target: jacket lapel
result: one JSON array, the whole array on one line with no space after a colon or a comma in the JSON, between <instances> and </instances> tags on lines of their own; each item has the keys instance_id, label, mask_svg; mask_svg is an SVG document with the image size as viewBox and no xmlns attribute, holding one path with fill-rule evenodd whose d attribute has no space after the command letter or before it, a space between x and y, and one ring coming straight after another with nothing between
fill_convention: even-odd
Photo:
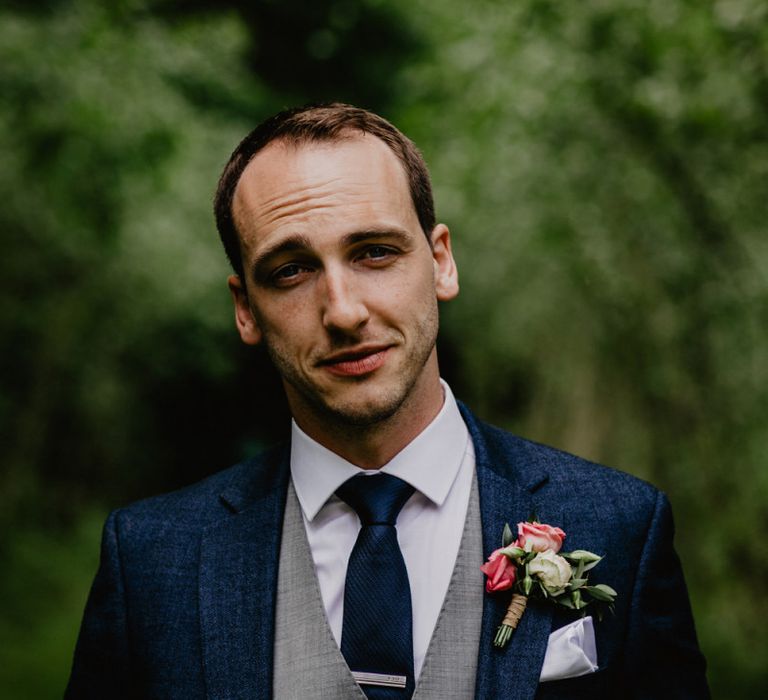
<instances>
[{"instance_id":1,"label":"jacket lapel","mask_svg":"<svg viewBox=\"0 0 768 700\"><path fill-rule=\"evenodd\" d=\"M289 450L284 448L272 451L245 466L240 475L220 496L231 514L204 532L200 552L199 587L202 654L208 696L214 697L270 699L272 692L274 617L279 550L289 472ZM513 526L535 512L555 523L557 519L550 504L538 504L534 494L548 480L546 466L521 440L477 421L465 406L459 405L469 429L475 450L482 521L483 546L485 557L500 545L504 523ZM535 695L552 621L552 608L530 603L507 647L501 651L493 647L493 639L508 604L509 595L501 594L485 596L478 661L476 698L503 697L513 700L531 700Z\"/></svg>"},{"instance_id":2,"label":"jacket lapel","mask_svg":"<svg viewBox=\"0 0 768 700\"><path fill-rule=\"evenodd\" d=\"M548 479L546 465L526 451L524 443L505 433L478 422L465 407L460 406L474 443L482 519L483 545L485 557L500 546L504 524L509 523L513 530L517 522L526 520L534 513L540 513L534 494ZM493 639L506 611L510 597L509 593L485 594L478 661L476 698L502 697L514 700L531 700L535 695L552 623L552 607L530 602L518 626L506 648L498 649L493 646Z\"/></svg>"},{"instance_id":3,"label":"jacket lapel","mask_svg":"<svg viewBox=\"0 0 768 700\"><path fill-rule=\"evenodd\" d=\"M202 654L208 696L234 698L270 698L272 691L274 616L279 549L289 470L287 449L273 451L252 462L220 497L231 513L227 517L204 532L200 552L199 587Z\"/></svg>"}]
</instances>

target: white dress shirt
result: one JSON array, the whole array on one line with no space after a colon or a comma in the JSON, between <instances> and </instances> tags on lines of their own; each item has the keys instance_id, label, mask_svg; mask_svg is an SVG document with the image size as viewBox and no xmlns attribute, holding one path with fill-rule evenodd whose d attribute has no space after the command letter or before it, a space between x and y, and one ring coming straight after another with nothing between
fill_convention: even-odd
<instances>
[{"instance_id":1,"label":"white dress shirt","mask_svg":"<svg viewBox=\"0 0 768 700\"><path fill-rule=\"evenodd\" d=\"M419 677L430 639L436 624L452 574L463 531L475 464L474 451L467 429L448 385L443 382L444 403L438 415L420 434L380 470L396 476L412 485L416 490L400 512L397 522L398 540L408 572L412 599L414 663L415 677ZM359 519L352 508L335 496L336 489L349 478L361 472L359 468L312 440L294 422L292 428L291 453L291 475L301 508L327 618L336 641L340 646L342 633L344 590L348 559L360 529ZM365 470L374 476L379 470Z\"/></svg>"}]
</instances>

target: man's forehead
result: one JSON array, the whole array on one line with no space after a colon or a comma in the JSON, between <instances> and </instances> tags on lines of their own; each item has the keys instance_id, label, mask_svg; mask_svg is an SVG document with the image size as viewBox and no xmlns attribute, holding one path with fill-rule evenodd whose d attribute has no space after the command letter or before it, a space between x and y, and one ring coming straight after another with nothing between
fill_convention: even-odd
<instances>
[{"instance_id":1,"label":"man's forehead","mask_svg":"<svg viewBox=\"0 0 768 700\"><path fill-rule=\"evenodd\" d=\"M315 155L351 154L355 153L369 160L370 167L394 167L405 176L405 170L401 162L389 146L379 138L370 134L354 130L348 130L331 139L305 139L297 140L280 138L273 141L256 153L245 168L237 186L236 195L244 181L251 185L256 178L267 182L281 179L294 173L304 165L308 159ZM350 157L350 167L354 167L355 159Z\"/></svg>"},{"instance_id":2,"label":"man's forehead","mask_svg":"<svg viewBox=\"0 0 768 700\"><path fill-rule=\"evenodd\" d=\"M337 140L307 141L295 142L283 140L274 141L256 154L244 170L236 188L233 200L233 213L238 229L243 232L245 222L269 222L274 214L287 212L294 208L322 206L341 192L354 193L356 189L380 200L397 199L404 208L413 209L406 173L401 162L387 144L375 136L358 132L350 132Z\"/></svg>"}]
</instances>

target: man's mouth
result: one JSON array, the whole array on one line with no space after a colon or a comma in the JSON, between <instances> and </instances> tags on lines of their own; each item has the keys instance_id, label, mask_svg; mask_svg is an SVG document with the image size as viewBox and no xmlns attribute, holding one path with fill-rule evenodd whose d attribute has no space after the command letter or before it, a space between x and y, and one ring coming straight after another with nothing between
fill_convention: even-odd
<instances>
[{"instance_id":1,"label":"man's mouth","mask_svg":"<svg viewBox=\"0 0 768 700\"><path fill-rule=\"evenodd\" d=\"M317 363L332 374L339 376L353 377L366 375L376 370L384 364L390 346L369 346L335 353Z\"/></svg>"}]
</instances>

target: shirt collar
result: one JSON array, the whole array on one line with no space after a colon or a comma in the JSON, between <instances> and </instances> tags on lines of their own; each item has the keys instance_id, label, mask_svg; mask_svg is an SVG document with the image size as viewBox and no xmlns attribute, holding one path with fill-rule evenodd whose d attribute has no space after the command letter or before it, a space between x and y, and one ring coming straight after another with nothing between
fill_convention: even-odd
<instances>
[{"instance_id":1,"label":"shirt collar","mask_svg":"<svg viewBox=\"0 0 768 700\"><path fill-rule=\"evenodd\" d=\"M450 388L441 380L444 392L444 401L440 412L426 428L379 471L394 475L409 483L437 506L441 506L449 493L457 475L464 456L469 438L468 432ZM293 420L292 425L290 466L292 479L303 512L308 521L312 521L320 510L341 484L351 477L362 472L359 468L318 443L303 432Z\"/></svg>"}]
</instances>

